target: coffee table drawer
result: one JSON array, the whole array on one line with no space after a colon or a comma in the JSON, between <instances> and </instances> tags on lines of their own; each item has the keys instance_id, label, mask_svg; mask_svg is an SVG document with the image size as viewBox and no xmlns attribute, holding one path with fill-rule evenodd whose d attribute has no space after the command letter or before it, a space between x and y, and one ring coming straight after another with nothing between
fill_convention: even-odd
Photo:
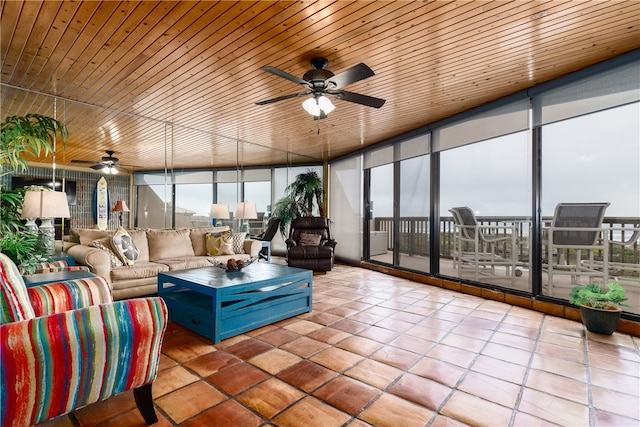
<instances>
[{"instance_id":1,"label":"coffee table drawer","mask_svg":"<svg viewBox=\"0 0 640 427\"><path fill-rule=\"evenodd\" d=\"M198 309L178 302L171 298L164 298L168 308L170 319L183 326L197 333L207 337L212 337L215 335L214 326L214 320L212 312L210 311Z\"/></svg>"}]
</instances>

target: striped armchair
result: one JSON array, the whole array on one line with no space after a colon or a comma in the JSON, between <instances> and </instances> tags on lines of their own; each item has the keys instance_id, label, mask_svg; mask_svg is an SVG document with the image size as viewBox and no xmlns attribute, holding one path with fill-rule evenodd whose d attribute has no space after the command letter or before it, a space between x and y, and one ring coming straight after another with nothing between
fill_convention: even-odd
<instances>
[{"instance_id":1,"label":"striped armchair","mask_svg":"<svg viewBox=\"0 0 640 427\"><path fill-rule=\"evenodd\" d=\"M33 274L48 273L52 273L64 271L90 271L89 267L77 265L69 266L67 262L63 260L54 261L44 262L40 263L36 268Z\"/></svg>"},{"instance_id":2,"label":"striped armchair","mask_svg":"<svg viewBox=\"0 0 640 427\"><path fill-rule=\"evenodd\" d=\"M143 298L113 302L108 284L101 277L73 280L26 288L15 264L0 252L0 406L1 427L29 426L132 389L137 406L146 423L153 424L157 421L152 399L151 386L157 375L161 346L167 322L167 308L160 298Z\"/></svg>"}]
</instances>

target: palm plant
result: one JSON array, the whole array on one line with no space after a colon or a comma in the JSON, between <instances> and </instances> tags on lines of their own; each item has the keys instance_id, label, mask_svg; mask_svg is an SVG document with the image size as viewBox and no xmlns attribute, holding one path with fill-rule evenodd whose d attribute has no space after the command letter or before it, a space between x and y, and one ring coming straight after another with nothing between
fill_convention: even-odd
<instances>
[{"instance_id":1,"label":"palm plant","mask_svg":"<svg viewBox=\"0 0 640 427\"><path fill-rule=\"evenodd\" d=\"M37 114L28 114L24 116L9 116L0 125L0 166L2 170L0 176L12 173L19 169L26 170L28 164L25 156L30 155L38 157L42 154L46 156L52 151L53 142L57 133L64 139L68 135L64 124L55 119ZM29 231L20 220L25 190L21 189L6 191L0 188L0 250L10 258L24 271L33 271L37 263L45 260L45 250L39 243L37 234Z\"/></svg>"},{"instance_id":2,"label":"palm plant","mask_svg":"<svg viewBox=\"0 0 640 427\"><path fill-rule=\"evenodd\" d=\"M317 205L318 216L325 217L324 202L324 189L322 180L316 171L310 169L305 172L297 175L295 180L288 185L285 190L286 195L275 203L273 211L273 216L280 219L279 229L282 236L286 236L287 229L292 220L298 217L309 216L313 216L314 207Z\"/></svg>"},{"instance_id":3,"label":"palm plant","mask_svg":"<svg viewBox=\"0 0 640 427\"><path fill-rule=\"evenodd\" d=\"M0 166L9 166L9 170L3 172L3 174L11 173L17 169L27 170L27 161L24 155L40 156L42 152L46 157L52 150L52 145L57 133L64 139L68 136L66 126L56 119L38 114L28 114L24 116L9 116L0 125Z\"/></svg>"}]
</instances>

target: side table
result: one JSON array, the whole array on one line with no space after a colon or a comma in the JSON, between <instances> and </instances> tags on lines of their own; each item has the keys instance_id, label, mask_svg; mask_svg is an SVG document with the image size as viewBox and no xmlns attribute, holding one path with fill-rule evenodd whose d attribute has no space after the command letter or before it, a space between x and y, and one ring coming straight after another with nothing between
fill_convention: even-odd
<instances>
[{"instance_id":1,"label":"side table","mask_svg":"<svg viewBox=\"0 0 640 427\"><path fill-rule=\"evenodd\" d=\"M261 241L262 247L267 249L267 254L266 259L267 263L270 263L271 261L271 242L269 241Z\"/></svg>"},{"instance_id":2,"label":"side table","mask_svg":"<svg viewBox=\"0 0 640 427\"><path fill-rule=\"evenodd\" d=\"M27 287L31 287L51 283L76 279L83 279L97 277L93 273L81 270L77 270L73 271L64 271L49 273L41 273L23 276L24 283Z\"/></svg>"},{"instance_id":3,"label":"side table","mask_svg":"<svg viewBox=\"0 0 640 427\"><path fill-rule=\"evenodd\" d=\"M75 258L63 252L57 252L51 257L51 261L66 261L67 265L70 266L74 266L75 264Z\"/></svg>"}]
</instances>

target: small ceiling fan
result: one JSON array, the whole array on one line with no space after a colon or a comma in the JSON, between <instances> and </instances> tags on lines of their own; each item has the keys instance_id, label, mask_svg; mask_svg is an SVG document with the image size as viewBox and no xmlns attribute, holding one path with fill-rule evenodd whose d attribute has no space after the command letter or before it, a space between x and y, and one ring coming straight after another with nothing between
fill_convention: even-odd
<instances>
[{"instance_id":1,"label":"small ceiling fan","mask_svg":"<svg viewBox=\"0 0 640 427\"><path fill-rule=\"evenodd\" d=\"M72 163L92 164L91 168L95 170L101 170L106 174L116 174L119 172L116 166L121 167L135 167L135 166L119 164L119 159L113 156L116 152L111 150L106 150L107 155L102 157L100 161L78 160L73 159L71 162Z\"/></svg>"},{"instance_id":2,"label":"small ceiling fan","mask_svg":"<svg viewBox=\"0 0 640 427\"><path fill-rule=\"evenodd\" d=\"M311 64L314 68L308 71L300 78L274 67L264 66L260 69L303 86L307 91L282 96L264 101L256 102L257 105L264 105L292 98L313 95L303 102L303 108L317 120L325 118L335 107L326 94L342 100L375 108L383 107L386 100L343 90L342 88L348 85L376 75L365 63L360 63L348 69L336 74L327 69L329 62L326 58L316 57L311 60Z\"/></svg>"}]
</instances>

